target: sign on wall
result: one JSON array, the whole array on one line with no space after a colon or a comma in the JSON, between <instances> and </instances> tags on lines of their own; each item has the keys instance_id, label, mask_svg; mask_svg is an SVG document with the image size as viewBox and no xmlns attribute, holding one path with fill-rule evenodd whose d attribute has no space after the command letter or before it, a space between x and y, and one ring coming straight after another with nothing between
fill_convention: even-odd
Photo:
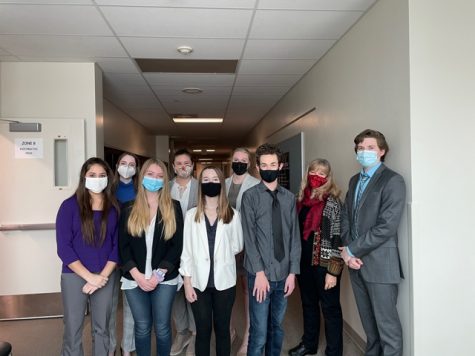
<instances>
[{"instance_id":1,"label":"sign on wall","mask_svg":"<svg viewBox=\"0 0 475 356\"><path fill-rule=\"evenodd\" d=\"M43 138L15 138L15 159L39 159L43 158Z\"/></svg>"}]
</instances>

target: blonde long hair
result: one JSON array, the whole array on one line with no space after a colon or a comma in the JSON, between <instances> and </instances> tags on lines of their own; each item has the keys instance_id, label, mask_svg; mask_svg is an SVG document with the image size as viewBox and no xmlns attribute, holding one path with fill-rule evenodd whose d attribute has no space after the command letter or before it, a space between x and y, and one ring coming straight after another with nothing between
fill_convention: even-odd
<instances>
[{"instance_id":1,"label":"blonde long hair","mask_svg":"<svg viewBox=\"0 0 475 356\"><path fill-rule=\"evenodd\" d=\"M176 230L176 222L174 206L171 197L167 169L164 163L159 160L151 158L145 162L141 170L138 178L139 184L136 197L128 221L128 232L135 237L140 237L147 229L149 225L149 206L147 200L145 189L141 183L149 167L154 164L159 166L163 172L163 186L158 193L158 207L160 214L161 222L163 222L164 228L162 232L165 240L168 240L172 238Z\"/></svg>"},{"instance_id":2,"label":"blonde long hair","mask_svg":"<svg viewBox=\"0 0 475 356\"><path fill-rule=\"evenodd\" d=\"M221 185L221 189L218 200L218 205L217 216L218 220L222 220L224 224L230 223L232 219L234 214L233 210L229 204L226 193L225 188L225 181L223 172L217 167L213 166L208 166L202 170L199 177L198 198L198 202L194 220L196 222L200 222L201 218L204 214L205 208L205 196L202 191L201 187L201 183L203 174L206 170L214 170L218 177Z\"/></svg>"},{"instance_id":3,"label":"blonde long hair","mask_svg":"<svg viewBox=\"0 0 475 356\"><path fill-rule=\"evenodd\" d=\"M301 186L297 198L300 203L304 197L304 191L308 185L308 176L309 172L322 168L326 171L327 175L327 182L323 185L317 188L312 190L310 198L312 199L316 198L319 200L323 200L323 197L330 195L338 199L341 193L341 191L338 187L334 181L333 175L332 171L331 166L328 160L319 158L310 162L306 170L306 174L302 177Z\"/></svg>"}]
</instances>

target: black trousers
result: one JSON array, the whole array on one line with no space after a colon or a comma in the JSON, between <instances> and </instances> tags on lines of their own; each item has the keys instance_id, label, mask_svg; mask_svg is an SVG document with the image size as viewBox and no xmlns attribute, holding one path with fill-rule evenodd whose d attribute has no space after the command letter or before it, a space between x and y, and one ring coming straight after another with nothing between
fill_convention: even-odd
<instances>
[{"instance_id":1,"label":"black trousers","mask_svg":"<svg viewBox=\"0 0 475 356\"><path fill-rule=\"evenodd\" d=\"M326 340L327 344L325 352L325 356L341 356L343 352L343 341L342 337L343 325L342 312L339 298L340 294L340 277L338 277L336 286L328 290L324 290L325 282L325 277L327 273L327 269L319 266L311 266L310 263L301 266L301 272L298 279L301 295L304 325L304 333L302 340L305 346L311 350L317 351L320 331L320 304L324 319Z\"/></svg>"},{"instance_id":2,"label":"black trousers","mask_svg":"<svg viewBox=\"0 0 475 356\"><path fill-rule=\"evenodd\" d=\"M230 321L232 309L235 299L236 287L234 286L221 292L214 288L208 288L201 292L196 288L197 300L191 304L196 326L196 335L195 352L196 356L210 356L210 347L211 333L214 327L216 342L216 356L229 356L231 352L230 331Z\"/></svg>"}]
</instances>

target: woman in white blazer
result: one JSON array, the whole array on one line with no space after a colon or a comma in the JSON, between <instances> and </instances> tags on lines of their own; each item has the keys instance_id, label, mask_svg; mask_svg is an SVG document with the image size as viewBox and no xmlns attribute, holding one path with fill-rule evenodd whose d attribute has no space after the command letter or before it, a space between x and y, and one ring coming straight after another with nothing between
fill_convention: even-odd
<instances>
[{"instance_id":1,"label":"woman in white blazer","mask_svg":"<svg viewBox=\"0 0 475 356\"><path fill-rule=\"evenodd\" d=\"M216 356L229 356L231 348L230 327L230 319L236 291L236 268L235 255L243 249L243 240L241 223L238 212L229 205L225 191L223 174L220 169L210 166L202 170L199 180L200 184L198 191L198 207L189 210L185 216L183 251L181 257L181 263L180 272L184 278L185 296L191 304L197 330L195 352L196 356L209 356L211 333L214 325L216 340Z\"/></svg>"},{"instance_id":2,"label":"woman in white blazer","mask_svg":"<svg viewBox=\"0 0 475 356\"><path fill-rule=\"evenodd\" d=\"M233 173L230 177L226 179L226 191L230 205L240 212L242 196L246 190L258 184L260 181L249 174L248 169L249 171L251 156L250 151L246 148L239 147L235 149L232 156L232 167ZM242 337L242 343L237 354L246 354L248 341L250 321L249 316L248 283L247 285L247 273L244 269L243 264L243 253L241 253L236 257L237 267L237 274L243 290L243 296L245 315L245 322L244 333ZM231 326L231 333L233 337L236 333L235 329Z\"/></svg>"}]
</instances>

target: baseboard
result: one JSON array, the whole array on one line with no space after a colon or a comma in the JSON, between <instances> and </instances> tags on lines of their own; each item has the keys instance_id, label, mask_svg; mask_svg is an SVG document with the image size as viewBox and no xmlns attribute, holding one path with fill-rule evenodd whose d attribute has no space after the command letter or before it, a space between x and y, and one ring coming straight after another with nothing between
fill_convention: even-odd
<instances>
[{"instance_id":1,"label":"baseboard","mask_svg":"<svg viewBox=\"0 0 475 356\"><path fill-rule=\"evenodd\" d=\"M63 313L63 308L62 304L61 293L45 293L41 294L15 295L4 296L0 296L0 321L35 319L53 318L62 317Z\"/></svg>"},{"instance_id":2,"label":"baseboard","mask_svg":"<svg viewBox=\"0 0 475 356\"><path fill-rule=\"evenodd\" d=\"M345 333L352 341L355 345L356 347L360 349L362 353L364 353L366 346L366 341L361 338L356 332L347 322L343 321L343 328Z\"/></svg>"}]
</instances>

